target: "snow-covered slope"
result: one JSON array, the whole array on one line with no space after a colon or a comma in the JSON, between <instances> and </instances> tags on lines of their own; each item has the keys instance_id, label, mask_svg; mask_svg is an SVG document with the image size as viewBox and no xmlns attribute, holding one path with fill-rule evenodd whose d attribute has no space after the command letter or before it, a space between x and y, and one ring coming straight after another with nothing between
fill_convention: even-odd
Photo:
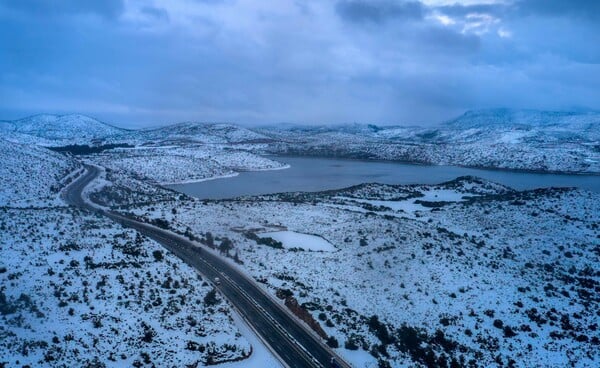
<instances>
[{"instance_id":1,"label":"snow-covered slope","mask_svg":"<svg viewBox=\"0 0 600 368\"><path fill-rule=\"evenodd\" d=\"M186 122L184 123L174 124L163 127L138 131L134 136L141 140L158 142L179 141L177 142L186 141L198 143L236 143L259 142L269 139L264 135L233 124L217 123L204 123Z\"/></svg>"},{"instance_id":2,"label":"snow-covered slope","mask_svg":"<svg viewBox=\"0 0 600 368\"><path fill-rule=\"evenodd\" d=\"M469 111L455 119L445 123L443 127L455 132L469 132L474 138L494 138L494 134L501 135L499 138L500 142L520 142L524 143L529 142L539 143L544 142L592 142L600 139L600 113L557 112L529 110L492 109L491 110ZM492 135L487 137L486 134Z\"/></svg>"},{"instance_id":3,"label":"snow-covered slope","mask_svg":"<svg viewBox=\"0 0 600 368\"><path fill-rule=\"evenodd\" d=\"M222 362L242 360L235 367L244 367L249 355L256 349L238 329L232 308L196 271L152 241L101 216L68 206L59 198L59 191L83 170L80 164L72 158L35 145L20 144L0 139L0 366L70 367L175 366L205 366ZM172 193L140 181L135 190L144 189L155 200ZM267 355L267 366L277 366ZM124 194L128 198L135 196L129 191Z\"/></svg>"},{"instance_id":4,"label":"snow-covered slope","mask_svg":"<svg viewBox=\"0 0 600 368\"><path fill-rule=\"evenodd\" d=\"M219 294L212 295L212 286L200 277L193 269L152 241L107 219L72 208L46 208L38 210L12 209L0 212L0 367L168 367L203 366L233 360L243 360L251 354L252 347L235 325L231 307Z\"/></svg>"},{"instance_id":5,"label":"snow-covered slope","mask_svg":"<svg viewBox=\"0 0 600 368\"><path fill-rule=\"evenodd\" d=\"M519 192L498 184L471 177L463 177L440 185L393 185L365 184L341 190L318 193L284 193L222 201L175 201L148 205L132 210L137 214L151 219L162 218L178 231L210 232L215 236L227 236L235 246L230 253L243 262L242 267L276 296L295 299L319 323L341 355L358 367L556 367L596 367L600 358L598 316L600 301L600 265L598 241L600 234L600 196L595 193L565 189L547 189ZM326 240L334 249L311 251L296 247L278 246L275 241L260 242L248 233L268 238L283 232L310 235Z\"/></svg>"},{"instance_id":6,"label":"snow-covered slope","mask_svg":"<svg viewBox=\"0 0 600 368\"><path fill-rule=\"evenodd\" d=\"M473 110L466 112L462 115L445 123L446 125L458 127L464 129L470 127L495 126L503 127L516 126L536 127L553 126L560 126L574 130L581 130L591 125L600 124L600 114L592 112L545 111L537 110L519 110L503 108L499 109Z\"/></svg>"},{"instance_id":7,"label":"snow-covered slope","mask_svg":"<svg viewBox=\"0 0 600 368\"><path fill-rule=\"evenodd\" d=\"M268 170L284 168L283 164L249 152L219 145L187 145L183 147L140 147L133 149L115 149L104 153L88 156L88 160L111 170L126 172L130 176L147 179L155 183L167 184L200 181L218 177L237 175L238 171Z\"/></svg>"},{"instance_id":8,"label":"snow-covered slope","mask_svg":"<svg viewBox=\"0 0 600 368\"><path fill-rule=\"evenodd\" d=\"M44 204L53 203L58 199L57 194L69 179L68 174L79 167L78 163L64 156L41 147L14 143L0 139L0 206L35 206Z\"/></svg>"},{"instance_id":9,"label":"snow-covered slope","mask_svg":"<svg viewBox=\"0 0 600 368\"><path fill-rule=\"evenodd\" d=\"M88 144L103 140L108 137L124 134L126 131L99 121L93 118L79 114L59 115L41 114L17 120L0 123L0 129L5 139L22 143L30 143L49 146L53 146L75 144Z\"/></svg>"},{"instance_id":10,"label":"snow-covered slope","mask_svg":"<svg viewBox=\"0 0 600 368\"><path fill-rule=\"evenodd\" d=\"M581 173L600 173L600 113L552 112L522 110L495 109L497 110L470 111L458 118L435 127L381 127L366 125L361 128L354 125L331 127L298 127L288 126L265 128L258 130L276 140L268 146L267 152L291 154L398 160L432 164L444 164L511 169Z\"/></svg>"}]
</instances>

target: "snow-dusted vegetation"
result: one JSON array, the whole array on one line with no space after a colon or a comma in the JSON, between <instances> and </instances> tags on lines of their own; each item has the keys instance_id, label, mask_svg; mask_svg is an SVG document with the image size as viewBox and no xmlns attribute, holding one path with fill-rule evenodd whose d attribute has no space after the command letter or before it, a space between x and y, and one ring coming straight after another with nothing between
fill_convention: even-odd
<instances>
[{"instance_id":1,"label":"snow-dusted vegetation","mask_svg":"<svg viewBox=\"0 0 600 368\"><path fill-rule=\"evenodd\" d=\"M28 210L24 209L2 210L0 217L0 243L0 326L2 361L11 366L92 366L97 363L103 366L166 366L201 365L245 358L252 352L250 345L239 333L233 322L230 306L192 269L178 259L164 251L161 246L144 238L132 230L126 230L108 220L70 208L58 209Z\"/></svg>"},{"instance_id":2,"label":"snow-dusted vegetation","mask_svg":"<svg viewBox=\"0 0 600 368\"><path fill-rule=\"evenodd\" d=\"M0 140L1 181L0 232L0 366L160 366L207 365L223 361L245 360L254 350L235 325L231 307L210 285L191 268L167 252L158 244L107 219L67 206L60 198L60 191L82 172L82 166L73 159L40 147L18 144ZM146 195L162 193L172 198L173 193L124 176L121 182L107 182L111 177L107 174L103 183L115 190L128 187L125 197L137 190ZM104 185L95 185L91 188L102 189Z\"/></svg>"},{"instance_id":3,"label":"snow-dusted vegetation","mask_svg":"<svg viewBox=\"0 0 600 368\"><path fill-rule=\"evenodd\" d=\"M56 205L62 203L58 197L58 193L72 178L69 174L80 166L77 162L64 156L33 145L19 144L0 139L0 176L1 180L0 191L0 206L19 207L31 206Z\"/></svg>"},{"instance_id":4,"label":"snow-dusted vegetation","mask_svg":"<svg viewBox=\"0 0 600 368\"><path fill-rule=\"evenodd\" d=\"M371 184L325 193L290 193L227 201L184 201L137 209L133 212L148 219L164 218L177 231L228 238L234 246L220 249L235 259L266 288L287 302L292 297L318 321L329 337L328 343L357 366L391 365L395 367L458 364L462 366L497 366L594 367L600 358L598 320L600 282L598 244L600 233L600 199L597 194L574 190L551 189L517 192L503 186L471 178L463 178L440 186L395 186ZM300 247L282 247L272 235L261 240L251 234L279 234L283 231L315 234L328 240L337 250L333 252L306 251Z\"/></svg>"},{"instance_id":5,"label":"snow-dusted vegetation","mask_svg":"<svg viewBox=\"0 0 600 368\"><path fill-rule=\"evenodd\" d=\"M135 149L117 149L91 156L89 160L107 168L124 172L136 178L147 179L156 183L167 184L186 182L200 181L216 177L236 175L237 171L278 169L284 167L281 163L245 151L233 149L227 146L215 145L206 146L192 145L193 146L177 147L172 146L162 147L142 147Z\"/></svg>"},{"instance_id":6,"label":"snow-dusted vegetation","mask_svg":"<svg viewBox=\"0 0 600 368\"><path fill-rule=\"evenodd\" d=\"M258 143L269 139L264 135L253 131L233 124L221 124L201 123L187 122L185 123L174 124L159 128L141 130L136 134L142 142L150 142L163 144L169 142L180 142L182 141L194 143L219 144L230 143L236 144L247 143Z\"/></svg>"},{"instance_id":7,"label":"snow-dusted vegetation","mask_svg":"<svg viewBox=\"0 0 600 368\"><path fill-rule=\"evenodd\" d=\"M107 124L90 117L78 114L63 115L41 114L13 121L6 121L0 122L0 131L5 139L21 143L39 144L46 146L55 146L79 144L90 144L102 142L105 138L125 134L127 131Z\"/></svg>"}]
</instances>

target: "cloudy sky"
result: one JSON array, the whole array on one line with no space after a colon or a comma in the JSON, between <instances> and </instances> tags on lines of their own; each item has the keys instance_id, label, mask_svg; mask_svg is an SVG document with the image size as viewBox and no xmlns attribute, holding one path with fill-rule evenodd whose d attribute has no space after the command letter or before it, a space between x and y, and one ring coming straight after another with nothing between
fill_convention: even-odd
<instances>
[{"instance_id":1,"label":"cloudy sky","mask_svg":"<svg viewBox=\"0 0 600 368\"><path fill-rule=\"evenodd\" d=\"M365 122L383 124L431 124L471 109L499 107L550 109L600 109L600 1L586 0L309 0L0 0L0 119L12 119L35 113L85 113L122 126L156 125L176 121L229 121L248 124L287 122L310 123Z\"/></svg>"}]
</instances>

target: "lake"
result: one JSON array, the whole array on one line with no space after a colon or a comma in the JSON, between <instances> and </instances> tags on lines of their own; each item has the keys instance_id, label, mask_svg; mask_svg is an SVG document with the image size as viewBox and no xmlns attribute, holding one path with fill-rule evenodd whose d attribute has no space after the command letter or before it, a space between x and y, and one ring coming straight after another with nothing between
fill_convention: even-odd
<instances>
[{"instance_id":1,"label":"lake","mask_svg":"<svg viewBox=\"0 0 600 368\"><path fill-rule=\"evenodd\" d=\"M282 192L299 191L317 191L342 188L362 183L375 182L389 184L435 184L451 180L459 176L472 175L500 183L519 190L547 187L575 187L600 192L600 176L588 175L569 175L532 173L512 171L477 169L452 166L439 166L419 165L391 162L302 157L270 156L270 158L291 165L290 169L268 171L242 172L238 176L193 183L170 185L168 187L191 196L204 199L223 199L246 195L255 195Z\"/></svg>"}]
</instances>

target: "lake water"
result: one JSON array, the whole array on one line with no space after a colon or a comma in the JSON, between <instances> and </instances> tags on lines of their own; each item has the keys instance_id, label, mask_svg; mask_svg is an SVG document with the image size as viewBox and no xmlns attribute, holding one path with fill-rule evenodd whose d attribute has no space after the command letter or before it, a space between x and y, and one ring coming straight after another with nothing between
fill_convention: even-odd
<instances>
[{"instance_id":1,"label":"lake water","mask_svg":"<svg viewBox=\"0 0 600 368\"><path fill-rule=\"evenodd\" d=\"M451 166L431 166L415 165L390 162L279 156L271 156L277 161L289 164L291 168L282 170L251 172L243 172L235 177L192 183L168 186L171 188L192 196L204 199L223 199L246 195L255 195L282 192L299 191L317 191L342 188L362 183L375 182L389 184L435 184L451 180L459 176L472 175L500 183L519 190L543 187L575 187L600 192L600 176L588 175L565 175L529 173L510 171L476 169Z\"/></svg>"}]
</instances>

